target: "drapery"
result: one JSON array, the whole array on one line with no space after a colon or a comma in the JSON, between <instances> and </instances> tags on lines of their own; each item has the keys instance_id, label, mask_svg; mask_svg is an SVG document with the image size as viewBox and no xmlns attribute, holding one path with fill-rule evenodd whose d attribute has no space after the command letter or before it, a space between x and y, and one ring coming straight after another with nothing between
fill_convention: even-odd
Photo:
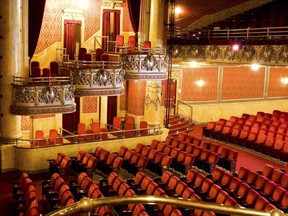
<instances>
[{"instance_id":1,"label":"drapery","mask_svg":"<svg viewBox=\"0 0 288 216\"><path fill-rule=\"evenodd\" d=\"M31 59L35 51L37 44L41 28L44 12L45 8L46 0L29 0L28 5L28 51L28 55L30 58Z\"/></svg>"},{"instance_id":2,"label":"drapery","mask_svg":"<svg viewBox=\"0 0 288 216\"><path fill-rule=\"evenodd\" d=\"M141 0L127 0L129 11L130 18L133 29L136 35L139 30L139 24L141 9Z\"/></svg>"},{"instance_id":3,"label":"drapery","mask_svg":"<svg viewBox=\"0 0 288 216\"><path fill-rule=\"evenodd\" d=\"M102 41L102 48L105 50L107 50L107 40L110 41L115 41L116 39L116 34L117 36L120 32L120 10L104 10L103 13L103 20L102 27L103 25L102 35L104 36L108 36L108 40L107 38L103 38ZM113 18L110 14L114 13L114 20Z\"/></svg>"},{"instance_id":4,"label":"drapery","mask_svg":"<svg viewBox=\"0 0 288 216\"><path fill-rule=\"evenodd\" d=\"M64 45L66 49L66 54L68 54L70 60L74 60L74 40L75 24L65 20L64 25Z\"/></svg>"}]
</instances>

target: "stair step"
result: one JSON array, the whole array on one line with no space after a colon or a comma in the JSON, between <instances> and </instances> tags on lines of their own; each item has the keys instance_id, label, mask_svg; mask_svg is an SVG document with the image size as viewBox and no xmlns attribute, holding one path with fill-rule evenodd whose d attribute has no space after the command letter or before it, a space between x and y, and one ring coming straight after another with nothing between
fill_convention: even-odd
<instances>
[{"instance_id":1,"label":"stair step","mask_svg":"<svg viewBox=\"0 0 288 216\"><path fill-rule=\"evenodd\" d=\"M170 130L174 130L172 129L179 128L188 127L192 124L187 120L182 120L184 121L181 121L175 124L169 125L168 129Z\"/></svg>"}]
</instances>

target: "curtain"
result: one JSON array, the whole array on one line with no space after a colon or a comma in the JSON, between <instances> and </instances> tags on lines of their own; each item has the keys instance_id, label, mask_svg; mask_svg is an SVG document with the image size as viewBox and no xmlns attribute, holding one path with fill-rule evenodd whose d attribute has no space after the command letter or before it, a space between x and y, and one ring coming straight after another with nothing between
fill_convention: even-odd
<instances>
[{"instance_id":1,"label":"curtain","mask_svg":"<svg viewBox=\"0 0 288 216\"><path fill-rule=\"evenodd\" d=\"M102 32L103 31L102 35L104 36L108 36L109 38L110 34L110 12L108 11L104 11L103 14L103 28ZM107 38L103 38L102 41L102 47L105 51L107 48Z\"/></svg>"},{"instance_id":2,"label":"curtain","mask_svg":"<svg viewBox=\"0 0 288 216\"><path fill-rule=\"evenodd\" d=\"M29 3L28 10L28 55L30 58L31 59L35 51L37 44L41 28L44 12L45 8L46 0L29 0L28 5Z\"/></svg>"},{"instance_id":3,"label":"curtain","mask_svg":"<svg viewBox=\"0 0 288 216\"><path fill-rule=\"evenodd\" d=\"M137 35L137 33L139 30L139 24L141 8L141 0L127 0L129 11L130 18L133 29L135 34Z\"/></svg>"},{"instance_id":4,"label":"curtain","mask_svg":"<svg viewBox=\"0 0 288 216\"><path fill-rule=\"evenodd\" d=\"M74 60L74 39L75 27L75 23L65 20L64 23L64 46L66 49L66 54L68 54L70 60Z\"/></svg>"}]
</instances>

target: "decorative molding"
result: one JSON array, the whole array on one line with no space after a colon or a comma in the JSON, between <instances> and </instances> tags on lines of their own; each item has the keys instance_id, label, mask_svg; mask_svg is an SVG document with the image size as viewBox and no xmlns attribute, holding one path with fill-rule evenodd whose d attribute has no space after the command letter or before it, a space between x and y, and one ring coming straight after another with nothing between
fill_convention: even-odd
<instances>
[{"instance_id":1,"label":"decorative molding","mask_svg":"<svg viewBox=\"0 0 288 216\"><path fill-rule=\"evenodd\" d=\"M173 59L174 57L174 63L184 61L195 60L204 61L208 63L233 63L248 64L256 62L260 64L269 65L273 65L277 66L286 65L288 61L288 45L242 45L238 51L232 50L232 45L202 45L204 46L196 45L175 45L174 48Z\"/></svg>"},{"instance_id":2,"label":"decorative molding","mask_svg":"<svg viewBox=\"0 0 288 216\"><path fill-rule=\"evenodd\" d=\"M157 82L147 82L146 85L146 89L145 106L147 110L150 105L154 105L155 106L155 110L157 111L161 104L161 92L162 88L161 87L161 83Z\"/></svg>"},{"instance_id":3,"label":"decorative molding","mask_svg":"<svg viewBox=\"0 0 288 216\"><path fill-rule=\"evenodd\" d=\"M108 8L113 8L111 9L119 8L123 7L123 3L126 1L122 0L102 0L102 6Z\"/></svg>"},{"instance_id":4,"label":"decorative molding","mask_svg":"<svg viewBox=\"0 0 288 216\"><path fill-rule=\"evenodd\" d=\"M13 91L14 95L13 99L13 103L10 107L10 112L14 114L19 114L28 115L54 113L65 112L63 113L70 112L75 112L74 93L75 89L73 85L61 85L57 84L53 85L21 85L13 84Z\"/></svg>"},{"instance_id":5,"label":"decorative molding","mask_svg":"<svg viewBox=\"0 0 288 216\"><path fill-rule=\"evenodd\" d=\"M167 68L168 66L167 56L164 54L154 54L150 53L146 54L140 53L132 53L130 54L122 54L121 57L121 62L123 70L125 70L125 79L133 79L154 80L161 80L166 79Z\"/></svg>"},{"instance_id":6,"label":"decorative molding","mask_svg":"<svg viewBox=\"0 0 288 216\"><path fill-rule=\"evenodd\" d=\"M75 92L75 96L105 96L119 95L123 94L124 90L123 82L124 78L125 71L120 68L109 69L101 68L100 69L94 68L83 69L73 68L65 68L70 70L75 88L76 88Z\"/></svg>"}]
</instances>

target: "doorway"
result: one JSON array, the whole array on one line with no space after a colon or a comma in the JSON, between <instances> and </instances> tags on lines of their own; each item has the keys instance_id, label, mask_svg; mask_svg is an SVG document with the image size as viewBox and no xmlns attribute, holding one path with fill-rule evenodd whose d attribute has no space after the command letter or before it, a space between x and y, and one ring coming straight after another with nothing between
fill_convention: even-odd
<instances>
[{"instance_id":1,"label":"doorway","mask_svg":"<svg viewBox=\"0 0 288 216\"><path fill-rule=\"evenodd\" d=\"M76 109L76 111L72 113L64 114L62 116L62 127L64 130L62 131L63 135L72 135L69 133L74 133L76 130L77 132L78 124L80 121L80 99L79 97L75 97ZM68 131L70 132L65 132Z\"/></svg>"},{"instance_id":2,"label":"doorway","mask_svg":"<svg viewBox=\"0 0 288 216\"><path fill-rule=\"evenodd\" d=\"M102 40L102 48L105 50L110 51L114 51L114 46L113 42L111 43L108 42L111 41L116 41L116 35L119 35L120 33L120 10L103 10L103 16L102 27L103 25L102 32L102 36L104 36Z\"/></svg>"},{"instance_id":3,"label":"doorway","mask_svg":"<svg viewBox=\"0 0 288 216\"><path fill-rule=\"evenodd\" d=\"M113 125L113 119L116 115L117 117L117 96L108 96L107 114L107 124L112 125Z\"/></svg>"},{"instance_id":4,"label":"doorway","mask_svg":"<svg viewBox=\"0 0 288 216\"><path fill-rule=\"evenodd\" d=\"M75 53L76 55L78 51L81 46L81 28L82 22L79 20L64 20L64 48L66 48L66 54L68 54L70 60L74 60L75 58Z\"/></svg>"}]
</instances>

